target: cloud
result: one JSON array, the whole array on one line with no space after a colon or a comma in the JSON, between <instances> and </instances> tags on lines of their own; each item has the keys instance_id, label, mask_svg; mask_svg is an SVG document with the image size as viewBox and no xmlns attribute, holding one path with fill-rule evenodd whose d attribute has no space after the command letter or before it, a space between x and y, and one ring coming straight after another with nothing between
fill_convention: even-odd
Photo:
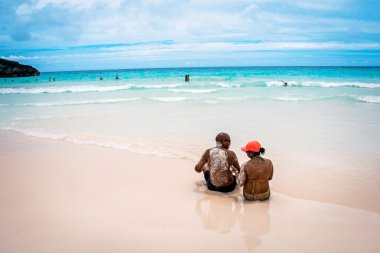
<instances>
[{"instance_id":1,"label":"cloud","mask_svg":"<svg viewBox=\"0 0 380 253\"><path fill-rule=\"evenodd\" d=\"M109 44L75 47L63 49L62 48L54 50L53 49L47 50L35 51L39 56L20 56L12 55L5 58L14 59L40 59L49 57L54 58L64 57L68 58L73 57L117 57L148 57L163 56L179 53L193 55L200 55L210 53L221 53L219 52L230 53L254 52L265 51L298 51L343 50L365 51L376 50L380 51L380 43L352 43L330 42L315 43L305 42L246 42L219 42L197 43L180 43L157 42L147 43L125 44ZM44 57L42 54L46 54Z\"/></svg>"},{"instance_id":2,"label":"cloud","mask_svg":"<svg viewBox=\"0 0 380 253\"><path fill-rule=\"evenodd\" d=\"M31 14L33 12L32 7L28 4L21 4L16 10L16 14L19 16Z\"/></svg>"},{"instance_id":3,"label":"cloud","mask_svg":"<svg viewBox=\"0 0 380 253\"><path fill-rule=\"evenodd\" d=\"M15 55L12 55L8 56L0 56L0 58L2 58L10 60L28 60L43 59L47 57L39 56L29 56Z\"/></svg>"},{"instance_id":4,"label":"cloud","mask_svg":"<svg viewBox=\"0 0 380 253\"><path fill-rule=\"evenodd\" d=\"M127 56L132 58L143 57L158 57L169 60L182 58L189 62L194 61L184 58L195 57L201 58L206 54L225 59L224 54L233 54L275 50L279 51L290 50L377 50L380 39L380 17L373 12L380 6L372 1L346 0L306 0L302 1L286 0L190 0L184 1L172 0L40 0L2 0L0 4L0 43L3 47L2 52L3 56L20 55L32 57L42 54L45 58L35 58L41 61L50 57L69 55L77 57L91 55L105 59L105 55L125 60Z\"/></svg>"},{"instance_id":5,"label":"cloud","mask_svg":"<svg viewBox=\"0 0 380 253\"><path fill-rule=\"evenodd\" d=\"M347 8L350 1L340 0L330 1L322 0L317 2L313 1L255 1L239 0L235 1L219 0L206 1L194 0L184 1L132 0L128 1L120 0L36 0L20 4L15 12L16 25L13 30L22 30L24 35L31 36L11 36L16 40L32 40L47 44L51 43L65 45L85 44L116 43L158 40L174 40L180 42L205 40L206 41L227 38L234 39L281 40L286 32L286 40L293 39L294 41L325 36L334 36L335 31L344 31L362 28L359 32L366 33L365 26L360 25L363 19L334 16ZM379 27L378 20L374 24L373 32Z\"/></svg>"}]
</instances>

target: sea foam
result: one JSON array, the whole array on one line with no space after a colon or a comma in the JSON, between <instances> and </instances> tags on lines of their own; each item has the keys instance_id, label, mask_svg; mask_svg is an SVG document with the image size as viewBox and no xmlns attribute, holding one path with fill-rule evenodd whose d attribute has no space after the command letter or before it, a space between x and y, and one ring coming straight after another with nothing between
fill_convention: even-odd
<instances>
[{"instance_id":1,"label":"sea foam","mask_svg":"<svg viewBox=\"0 0 380 253\"><path fill-rule=\"evenodd\" d=\"M361 102L372 103L380 103L380 96L351 96L356 100Z\"/></svg>"},{"instance_id":2,"label":"sea foam","mask_svg":"<svg viewBox=\"0 0 380 253\"><path fill-rule=\"evenodd\" d=\"M374 83L354 82L333 82L313 81L290 81L286 83L288 86L299 87L312 87L331 88L346 87L367 88L372 88L370 89L380 88L380 83ZM269 87L272 86L284 86L284 83L280 81L267 81L265 85Z\"/></svg>"},{"instance_id":3,"label":"sea foam","mask_svg":"<svg viewBox=\"0 0 380 253\"><path fill-rule=\"evenodd\" d=\"M197 159L193 154L184 152L182 153L177 149L178 141L174 143L158 141L157 142L145 140L132 139L121 136L108 136L96 134L80 134L58 133L54 133L46 132L34 129L20 128L10 126L1 128L0 130L13 131L20 133L27 136L63 141L84 145L92 145L100 147L129 151L129 152L142 154L159 157L184 159L194 161ZM161 149L157 149L157 145L161 147Z\"/></svg>"},{"instance_id":4,"label":"sea foam","mask_svg":"<svg viewBox=\"0 0 380 253\"><path fill-rule=\"evenodd\" d=\"M87 100L77 101L72 101L52 102L31 103L17 104L14 105L18 106L29 106L44 107L57 106L76 105L97 104L105 104L122 103L127 102L136 101L141 99L141 97L134 97L130 98L122 98L102 99Z\"/></svg>"},{"instance_id":5,"label":"sea foam","mask_svg":"<svg viewBox=\"0 0 380 253\"><path fill-rule=\"evenodd\" d=\"M192 100L192 98L184 97L149 97L150 101L151 100L162 102L177 102L189 100Z\"/></svg>"},{"instance_id":6,"label":"sea foam","mask_svg":"<svg viewBox=\"0 0 380 253\"><path fill-rule=\"evenodd\" d=\"M104 92L115 91L126 90L131 88L131 85L111 86L97 86L88 85L84 86L70 86L56 87L58 86L52 87L45 87L23 88L0 88L0 94L4 95L13 94L34 94L51 93L49 94L58 93L72 93L95 92Z\"/></svg>"},{"instance_id":7,"label":"sea foam","mask_svg":"<svg viewBox=\"0 0 380 253\"><path fill-rule=\"evenodd\" d=\"M206 93L212 93L218 91L218 89L169 89L169 91L177 93L191 93L195 94Z\"/></svg>"}]
</instances>

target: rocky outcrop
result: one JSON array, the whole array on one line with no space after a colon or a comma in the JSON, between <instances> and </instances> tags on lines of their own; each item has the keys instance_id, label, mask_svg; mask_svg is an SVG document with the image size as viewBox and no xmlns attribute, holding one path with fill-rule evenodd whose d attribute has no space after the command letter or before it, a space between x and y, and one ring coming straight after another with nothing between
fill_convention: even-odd
<instances>
[{"instance_id":1,"label":"rocky outcrop","mask_svg":"<svg viewBox=\"0 0 380 253\"><path fill-rule=\"evenodd\" d=\"M0 77L19 77L32 76L36 76L40 75L40 72L36 69L28 65L23 65L16 62L3 59L0 59Z\"/></svg>"}]
</instances>

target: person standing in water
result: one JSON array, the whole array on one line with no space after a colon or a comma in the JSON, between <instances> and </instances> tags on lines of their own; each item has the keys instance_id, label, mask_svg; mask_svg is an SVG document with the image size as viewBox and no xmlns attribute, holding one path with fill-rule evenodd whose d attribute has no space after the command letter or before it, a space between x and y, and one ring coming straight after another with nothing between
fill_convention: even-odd
<instances>
[{"instance_id":1,"label":"person standing in water","mask_svg":"<svg viewBox=\"0 0 380 253\"><path fill-rule=\"evenodd\" d=\"M251 141L246 144L246 146L241 148L242 151L246 153L250 160L244 163L241 167L239 176L238 181L239 186L243 188L243 195L246 200L265 200L269 199L270 195L269 180L271 180L273 176L273 165L271 161L260 156L265 153L265 150L258 141Z\"/></svg>"},{"instance_id":2,"label":"person standing in water","mask_svg":"<svg viewBox=\"0 0 380 253\"><path fill-rule=\"evenodd\" d=\"M195 167L195 171L199 173L203 171L205 180L207 185L207 188L212 191L227 192L233 191L236 187L236 176L233 174L231 169L235 168L239 172L240 168L236 154L232 151L228 150L230 146L231 142L230 136L226 133L220 133L215 138L216 142L216 146L205 151L200 160Z\"/></svg>"}]
</instances>

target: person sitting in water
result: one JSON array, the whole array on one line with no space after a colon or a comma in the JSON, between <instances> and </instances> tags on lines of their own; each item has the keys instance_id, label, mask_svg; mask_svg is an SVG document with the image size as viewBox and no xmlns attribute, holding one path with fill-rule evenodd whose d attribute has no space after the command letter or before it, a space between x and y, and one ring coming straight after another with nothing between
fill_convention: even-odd
<instances>
[{"instance_id":1,"label":"person sitting in water","mask_svg":"<svg viewBox=\"0 0 380 253\"><path fill-rule=\"evenodd\" d=\"M227 192L233 191L236 187L236 176L233 175L231 169L235 168L238 172L240 168L236 154L232 151L228 150L230 146L231 142L230 137L227 133L220 133L215 137L216 143L216 147L211 148L206 150L202 156L200 160L195 167L195 171L199 173L203 170L205 181L206 179L207 188L212 191Z\"/></svg>"},{"instance_id":2,"label":"person sitting in water","mask_svg":"<svg viewBox=\"0 0 380 253\"><path fill-rule=\"evenodd\" d=\"M261 147L261 144L257 141L251 141L246 144L246 146L240 149L245 152L250 159L250 160L241 165L240 173L238 179L238 183L240 187L244 186L243 191L243 195L246 200L265 200L269 199L270 195L269 180L271 180L273 176L273 166L271 160L260 157L262 156L260 155L265 153L265 149Z\"/></svg>"},{"instance_id":3,"label":"person sitting in water","mask_svg":"<svg viewBox=\"0 0 380 253\"><path fill-rule=\"evenodd\" d=\"M118 80L119 78L118 74L117 76L116 74L115 79Z\"/></svg>"}]
</instances>

